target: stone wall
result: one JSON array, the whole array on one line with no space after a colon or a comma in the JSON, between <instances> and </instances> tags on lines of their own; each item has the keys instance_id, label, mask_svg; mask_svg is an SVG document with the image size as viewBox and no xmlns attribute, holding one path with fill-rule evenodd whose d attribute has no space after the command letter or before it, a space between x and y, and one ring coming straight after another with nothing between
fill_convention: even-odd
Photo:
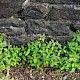
<instances>
[{"instance_id":1,"label":"stone wall","mask_svg":"<svg viewBox=\"0 0 80 80\"><path fill-rule=\"evenodd\" d=\"M1 33L5 33L7 36L7 41L11 43L13 45L26 45L27 42L33 41L38 38L41 34L46 34L48 40L52 39L57 40L62 43L64 43L70 40L73 36L73 32L77 31L75 30L80 30L80 0L29 0L28 2L24 0L0 0L0 31Z\"/></svg>"}]
</instances>

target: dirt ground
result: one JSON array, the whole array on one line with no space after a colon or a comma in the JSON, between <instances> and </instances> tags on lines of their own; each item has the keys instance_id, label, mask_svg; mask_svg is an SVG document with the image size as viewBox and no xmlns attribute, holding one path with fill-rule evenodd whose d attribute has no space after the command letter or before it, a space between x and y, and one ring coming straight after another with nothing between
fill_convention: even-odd
<instances>
[{"instance_id":1,"label":"dirt ground","mask_svg":"<svg viewBox=\"0 0 80 80\"><path fill-rule=\"evenodd\" d=\"M44 68L43 70L39 71L40 70L36 71L31 69L21 66L17 67L12 67L10 71L10 74L12 78L13 76L14 80L80 80L80 70L77 70L73 73L65 72L61 72L55 71L49 68ZM3 73L5 74L5 70Z\"/></svg>"}]
</instances>

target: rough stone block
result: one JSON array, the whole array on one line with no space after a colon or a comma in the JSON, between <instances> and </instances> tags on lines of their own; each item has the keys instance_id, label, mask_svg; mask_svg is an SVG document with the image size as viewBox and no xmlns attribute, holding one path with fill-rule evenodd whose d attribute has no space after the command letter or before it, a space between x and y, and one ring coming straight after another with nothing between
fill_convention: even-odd
<instances>
[{"instance_id":1,"label":"rough stone block","mask_svg":"<svg viewBox=\"0 0 80 80\"><path fill-rule=\"evenodd\" d=\"M25 8L27 9L25 9L19 13L19 17L21 18L28 19L40 19L55 20L63 20L61 19L66 20L80 20L80 5L70 4L72 5L66 4L53 4L51 5L47 3L32 3L27 7Z\"/></svg>"},{"instance_id":2,"label":"rough stone block","mask_svg":"<svg viewBox=\"0 0 80 80\"><path fill-rule=\"evenodd\" d=\"M72 37L73 36L72 33L69 28L71 23L70 21L51 21L47 20L49 21L41 20L28 19L26 22L26 26L27 24L26 28L27 26L26 31L29 35L32 34L45 34L51 39L57 40L61 42L65 42L69 41ZM61 38L62 38L62 39L61 40Z\"/></svg>"},{"instance_id":3,"label":"rough stone block","mask_svg":"<svg viewBox=\"0 0 80 80\"><path fill-rule=\"evenodd\" d=\"M20 10L21 10L22 4L25 0L0 0L0 18L4 18L9 17L15 14L16 13Z\"/></svg>"},{"instance_id":4,"label":"rough stone block","mask_svg":"<svg viewBox=\"0 0 80 80\"><path fill-rule=\"evenodd\" d=\"M73 22L70 27L75 33L77 30L80 30L80 21L73 21Z\"/></svg>"},{"instance_id":5,"label":"rough stone block","mask_svg":"<svg viewBox=\"0 0 80 80\"><path fill-rule=\"evenodd\" d=\"M9 35L11 35L14 34L12 35L19 34L25 33L25 26L26 26L24 21L23 21L20 19L0 19L0 33L3 33L1 32L8 34Z\"/></svg>"},{"instance_id":6,"label":"rough stone block","mask_svg":"<svg viewBox=\"0 0 80 80\"><path fill-rule=\"evenodd\" d=\"M43 33L55 36L66 36L64 35L68 36L69 34L69 28L70 22L66 21L51 21L47 20L49 21L41 20L28 19L26 22L27 27L28 31L27 29L28 34L43 34Z\"/></svg>"},{"instance_id":7,"label":"rough stone block","mask_svg":"<svg viewBox=\"0 0 80 80\"><path fill-rule=\"evenodd\" d=\"M23 10L19 16L20 18L20 16L26 19L39 19L44 18L49 11L48 6L44 4L36 3L31 3L27 8Z\"/></svg>"},{"instance_id":8,"label":"rough stone block","mask_svg":"<svg viewBox=\"0 0 80 80\"><path fill-rule=\"evenodd\" d=\"M76 4L76 3L80 4L80 0L31 0L29 1L36 2L40 2L51 3L51 4L56 3L63 3L72 4L70 3Z\"/></svg>"},{"instance_id":9,"label":"rough stone block","mask_svg":"<svg viewBox=\"0 0 80 80\"><path fill-rule=\"evenodd\" d=\"M46 15L46 19L55 20L62 20L60 19L69 20L80 20L80 6L78 5L74 5L60 4L52 4L54 5L50 5L50 10L47 16Z\"/></svg>"}]
</instances>

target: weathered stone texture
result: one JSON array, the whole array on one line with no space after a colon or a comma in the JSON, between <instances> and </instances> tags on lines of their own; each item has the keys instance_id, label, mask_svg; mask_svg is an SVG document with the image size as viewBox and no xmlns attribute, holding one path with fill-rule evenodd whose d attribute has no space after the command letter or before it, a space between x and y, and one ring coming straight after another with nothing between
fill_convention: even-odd
<instances>
[{"instance_id":1,"label":"weathered stone texture","mask_svg":"<svg viewBox=\"0 0 80 80\"><path fill-rule=\"evenodd\" d=\"M75 21L77 22L73 22L70 26L71 29L75 32L77 31L75 30L80 30L80 21Z\"/></svg>"},{"instance_id":2,"label":"weathered stone texture","mask_svg":"<svg viewBox=\"0 0 80 80\"><path fill-rule=\"evenodd\" d=\"M49 21L41 20L28 19L26 22L27 26L28 30L27 28L28 34L34 34L32 33L37 34L41 34L39 33L43 34L44 33L48 35L57 36L68 36L69 34L69 30L70 22L64 21L51 21L47 20Z\"/></svg>"},{"instance_id":3,"label":"weathered stone texture","mask_svg":"<svg viewBox=\"0 0 80 80\"><path fill-rule=\"evenodd\" d=\"M20 10L21 10L22 4L25 0L0 0L0 16L1 18L6 17L4 18L8 17L7 18L15 14L16 13Z\"/></svg>"},{"instance_id":4,"label":"weathered stone texture","mask_svg":"<svg viewBox=\"0 0 80 80\"><path fill-rule=\"evenodd\" d=\"M33 2L38 2L49 3L53 4L54 3L62 3L73 4L73 3L76 4L78 3L79 5L80 1L80 0L29 0Z\"/></svg>"},{"instance_id":5,"label":"weathered stone texture","mask_svg":"<svg viewBox=\"0 0 80 80\"><path fill-rule=\"evenodd\" d=\"M40 19L45 17L46 15L46 13L47 15L49 11L48 6L49 5L44 4L42 4L38 3L40 4L36 3L31 3L30 6L29 6L21 12L20 16L21 16L25 19Z\"/></svg>"},{"instance_id":6,"label":"weathered stone texture","mask_svg":"<svg viewBox=\"0 0 80 80\"><path fill-rule=\"evenodd\" d=\"M26 9L21 12L22 17L24 17L26 19L42 19L43 18L49 20L63 20L61 19L66 20L80 20L80 5L76 5L72 4L73 5L65 4L55 4L49 5L51 4L36 3L32 3L31 5L26 8Z\"/></svg>"},{"instance_id":7,"label":"weathered stone texture","mask_svg":"<svg viewBox=\"0 0 80 80\"><path fill-rule=\"evenodd\" d=\"M4 33L9 36L21 35L25 33L25 26L26 26L24 21L17 19L0 19L0 33Z\"/></svg>"},{"instance_id":8,"label":"weathered stone texture","mask_svg":"<svg viewBox=\"0 0 80 80\"><path fill-rule=\"evenodd\" d=\"M53 5L49 5L51 6L50 9L50 10L47 16L46 17L47 19L54 20L64 19L65 20L80 20L80 6L74 5L61 4L60 6L60 4L56 4L56 6L54 3Z\"/></svg>"},{"instance_id":9,"label":"weathered stone texture","mask_svg":"<svg viewBox=\"0 0 80 80\"><path fill-rule=\"evenodd\" d=\"M31 2L25 3L23 6L24 1L27 1L25 0L0 0L0 28L0 32L5 33L7 36L7 41L11 43L13 45L26 45L28 41L29 42L34 41L36 39L42 34L46 34L46 35L49 41L51 39L57 40L62 43L69 41L73 36L73 32L77 31L75 30L80 30L80 0L28 0ZM14 18L15 13L16 14L17 14L16 18ZM10 16L14 16L12 17Z\"/></svg>"},{"instance_id":10,"label":"weathered stone texture","mask_svg":"<svg viewBox=\"0 0 80 80\"><path fill-rule=\"evenodd\" d=\"M40 20L28 19L26 22L26 26L27 24L26 28L27 26L26 30L29 36L31 34L37 34L35 35L40 34L46 34L48 38L48 39L52 39L57 40L62 43L69 41L73 36L71 31L70 30L70 26L71 22L69 21L52 21L48 20L48 21L42 19Z\"/></svg>"}]
</instances>

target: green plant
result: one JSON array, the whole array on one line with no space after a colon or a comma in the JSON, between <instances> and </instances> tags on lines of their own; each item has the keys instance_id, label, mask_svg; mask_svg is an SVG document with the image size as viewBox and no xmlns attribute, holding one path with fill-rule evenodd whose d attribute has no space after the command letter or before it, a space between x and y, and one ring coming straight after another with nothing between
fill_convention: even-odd
<instances>
[{"instance_id":1,"label":"green plant","mask_svg":"<svg viewBox=\"0 0 80 80\"><path fill-rule=\"evenodd\" d=\"M22 46L21 47L20 49L18 46L14 46L12 47L11 45L7 44L6 40L4 39L6 39L4 34L0 34L0 71L7 70L7 75L9 75L9 71L11 66L15 66L21 63L24 63L28 65L29 66L35 67L37 69L42 69L44 67L49 67L60 70L64 71L68 71L69 73L69 71L74 72L76 68L77 69L80 69L80 33L79 31L74 34L74 38L69 42L62 47L62 45L57 41L52 40L48 42L45 41L46 37L44 34L37 40L33 42L29 42L27 45L27 48Z\"/></svg>"},{"instance_id":2,"label":"green plant","mask_svg":"<svg viewBox=\"0 0 80 80\"><path fill-rule=\"evenodd\" d=\"M80 44L79 46L80 38L80 32L79 31L74 34L74 38L64 46L62 51L61 51L60 55L64 55L61 60L60 66L61 65L60 69L63 70L74 72L76 68L77 70L77 68L80 69Z\"/></svg>"},{"instance_id":3,"label":"green plant","mask_svg":"<svg viewBox=\"0 0 80 80\"><path fill-rule=\"evenodd\" d=\"M12 48L9 44L7 44L6 40L4 39L6 39L4 34L0 34L0 72L4 70L7 70L7 75L5 76L7 76L6 80L8 79L10 67L12 66L16 66L18 63L19 59L18 55L20 51L20 47L19 49L17 46Z\"/></svg>"},{"instance_id":4,"label":"green plant","mask_svg":"<svg viewBox=\"0 0 80 80\"><path fill-rule=\"evenodd\" d=\"M75 80L76 80L76 78L72 79Z\"/></svg>"},{"instance_id":5,"label":"green plant","mask_svg":"<svg viewBox=\"0 0 80 80\"><path fill-rule=\"evenodd\" d=\"M76 33L74 33L74 39L73 37L72 41L80 43L80 31L76 31Z\"/></svg>"},{"instance_id":6,"label":"green plant","mask_svg":"<svg viewBox=\"0 0 80 80\"><path fill-rule=\"evenodd\" d=\"M58 55L60 55L58 53L61 48L62 50L60 43L59 45L58 41L55 42L52 40L48 42L45 42L45 35L42 35L39 39L34 42L28 43L28 48L26 52L25 51L25 56L27 59L27 61L30 66L34 66L35 68L40 69L42 67L50 67L48 66L52 67L57 68L59 67L59 59L60 59Z\"/></svg>"},{"instance_id":7,"label":"green plant","mask_svg":"<svg viewBox=\"0 0 80 80\"><path fill-rule=\"evenodd\" d=\"M64 46L62 49L61 44L58 43L58 41L54 42L54 40L48 41L50 42L45 42L45 35L42 35L39 39L34 42L28 43L28 48L26 52L25 53L26 58L29 65L29 66L33 66L38 69L42 67L53 67L55 69L59 69L65 71L63 70L74 72L76 68L77 69L78 68L79 70L80 66L80 47L79 43L80 39L80 35L79 30L74 36L74 38L69 42L65 45Z\"/></svg>"}]
</instances>

